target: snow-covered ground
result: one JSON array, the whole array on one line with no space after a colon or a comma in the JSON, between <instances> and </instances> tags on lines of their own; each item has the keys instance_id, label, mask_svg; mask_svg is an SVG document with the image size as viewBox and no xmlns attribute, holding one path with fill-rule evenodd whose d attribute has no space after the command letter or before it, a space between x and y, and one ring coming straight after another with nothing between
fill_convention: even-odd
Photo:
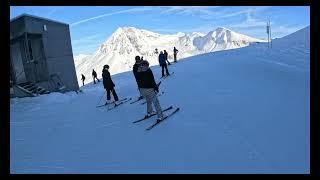
<instances>
[{"instance_id":1,"label":"snow-covered ground","mask_svg":"<svg viewBox=\"0 0 320 180\"><path fill-rule=\"evenodd\" d=\"M163 108L172 105L180 107L180 111L150 131L144 131L147 127L155 122L155 117L135 125L131 122L144 116L146 112L146 105L126 103L108 112L105 107L95 108L104 91L101 82L97 84L89 84L81 88L84 92L79 94L72 92L63 94L53 93L32 98L11 99L10 122L10 165L11 173L310 173L310 45L310 29L308 27L286 37L274 40L272 49L266 48L266 44L259 44L243 48L209 53L187 58L169 67L169 71L175 71L174 75L163 80L159 90L166 92L159 99ZM113 75L119 97L137 97L138 93L132 71ZM161 74L159 66L151 67L158 82Z\"/></svg>"}]
</instances>

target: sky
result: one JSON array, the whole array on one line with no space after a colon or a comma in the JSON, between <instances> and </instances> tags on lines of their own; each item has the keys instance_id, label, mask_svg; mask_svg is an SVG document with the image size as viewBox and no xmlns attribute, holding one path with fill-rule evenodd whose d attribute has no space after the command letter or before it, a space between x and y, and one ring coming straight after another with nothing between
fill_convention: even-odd
<instances>
[{"instance_id":1,"label":"sky","mask_svg":"<svg viewBox=\"0 0 320 180\"><path fill-rule=\"evenodd\" d=\"M127 26L143 29L162 34L175 34L179 32L187 33L196 32L207 33L214 30L218 27L224 27L237 32L257 38L267 39L266 28L266 23L270 18L273 38L279 38L292 33L309 25L310 25L310 6L10 6L10 19L25 13L58 21L69 24L73 51L73 55L86 54L91 54L95 52L101 44L107 40L117 28Z\"/></svg>"}]
</instances>

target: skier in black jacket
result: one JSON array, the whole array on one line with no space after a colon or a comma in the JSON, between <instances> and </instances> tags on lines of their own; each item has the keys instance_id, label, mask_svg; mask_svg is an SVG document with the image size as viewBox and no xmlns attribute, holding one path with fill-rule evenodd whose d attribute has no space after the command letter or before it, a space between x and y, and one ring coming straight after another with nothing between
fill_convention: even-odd
<instances>
[{"instance_id":1,"label":"skier in black jacket","mask_svg":"<svg viewBox=\"0 0 320 180\"><path fill-rule=\"evenodd\" d=\"M82 78L81 79L83 83L83 87L84 86L85 76L82 74L81 73Z\"/></svg>"},{"instance_id":2,"label":"skier in black jacket","mask_svg":"<svg viewBox=\"0 0 320 180\"><path fill-rule=\"evenodd\" d=\"M141 96L140 87L140 82L138 80L137 76L138 72L137 72L139 67L143 61L139 56L136 56L135 59L135 64L133 66L133 73L138 86L139 94L140 92L140 97L138 98L139 100L143 98L142 94Z\"/></svg>"},{"instance_id":3,"label":"skier in black jacket","mask_svg":"<svg viewBox=\"0 0 320 180\"><path fill-rule=\"evenodd\" d=\"M137 78L140 85L140 91L142 95L146 100L147 104L147 113L146 117L150 116L153 112L152 104L155 106L157 113L158 118L157 121L161 121L163 119L163 115L161 107L158 99L156 94L160 91L159 90L154 78L154 76L150 68L149 69L149 64L147 61L143 61L139 67L138 68Z\"/></svg>"},{"instance_id":4,"label":"skier in black jacket","mask_svg":"<svg viewBox=\"0 0 320 180\"><path fill-rule=\"evenodd\" d=\"M118 101L118 97L114 88L115 86L115 85L112 80L110 75L109 70L108 72L109 67L108 65L104 65L102 73L103 81L104 88L106 89L107 93L107 100L109 101L111 97L110 96L110 90L112 93L115 101Z\"/></svg>"},{"instance_id":5,"label":"skier in black jacket","mask_svg":"<svg viewBox=\"0 0 320 180\"><path fill-rule=\"evenodd\" d=\"M93 68L92 75L94 82L94 84L96 84L95 80L96 78L98 82L100 82L98 78L97 79L97 74L95 70Z\"/></svg>"},{"instance_id":6,"label":"skier in black jacket","mask_svg":"<svg viewBox=\"0 0 320 180\"><path fill-rule=\"evenodd\" d=\"M174 53L174 62L177 62L177 55L178 51L175 46L173 51Z\"/></svg>"},{"instance_id":7,"label":"skier in black jacket","mask_svg":"<svg viewBox=\"0 0 320 180\"><path fill-rule=\"evenodd\" d=\"M172 65L171 64L168 59L168 54L166 50L164 50L164 53L165 59L168 63L168 65Z\"/></svg>"}]
</instances>

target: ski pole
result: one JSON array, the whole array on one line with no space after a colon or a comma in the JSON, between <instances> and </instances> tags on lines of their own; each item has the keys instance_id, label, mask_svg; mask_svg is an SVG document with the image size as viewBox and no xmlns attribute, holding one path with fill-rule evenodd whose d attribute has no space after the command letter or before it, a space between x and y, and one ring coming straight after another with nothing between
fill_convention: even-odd
<instances>
[{"instance_id":1,"label":"ski pole","mask_svg":"<svg viewBox=\"0 0 320 180\"><path fill-rule=\"evenodd\" d=\"M105 90L102 96L101 96L99 101L96 106L98 106L99 103L100 105L101 100L104 96L105 94Z\"/></svg>"}]
</instances>

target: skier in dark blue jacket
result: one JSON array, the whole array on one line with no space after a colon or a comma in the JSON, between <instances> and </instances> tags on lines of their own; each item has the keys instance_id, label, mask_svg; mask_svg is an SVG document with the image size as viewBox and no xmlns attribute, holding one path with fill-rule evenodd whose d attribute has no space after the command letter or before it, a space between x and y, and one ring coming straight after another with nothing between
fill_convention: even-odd
<instances>
[{"instance_id":1,"label":"skier in dark blue jacket","mask_svg":"<svg viewBox=\"0 0 320 180\"><path fill-rule=\"evenodd\" d=\"M102 75L103 79L103 83L104 87L107 92L107 101L109 101L111 99L110 94L111 91L112 93L112 94L114 98L115 101L118 101L119 99L116 92L114 88L115 86L115 85L112 80L110 74L108 70L109 69L109 65L104 65L103 68Z\"/></svg>"},{"instance_id":2,"label":"skier in dark blue jacket","mask_svg":"<svg viewBox=\"0 0 320 180\"><path fill-rule=\"evenodd\" d=\"M162 77L166 76L164 74L164 69L166 69L166 75L169 76L170 74L167 67L166 58L163 52L161 51L159 55L159 63L162 68Z\"/></svg>"}]
</instances>

